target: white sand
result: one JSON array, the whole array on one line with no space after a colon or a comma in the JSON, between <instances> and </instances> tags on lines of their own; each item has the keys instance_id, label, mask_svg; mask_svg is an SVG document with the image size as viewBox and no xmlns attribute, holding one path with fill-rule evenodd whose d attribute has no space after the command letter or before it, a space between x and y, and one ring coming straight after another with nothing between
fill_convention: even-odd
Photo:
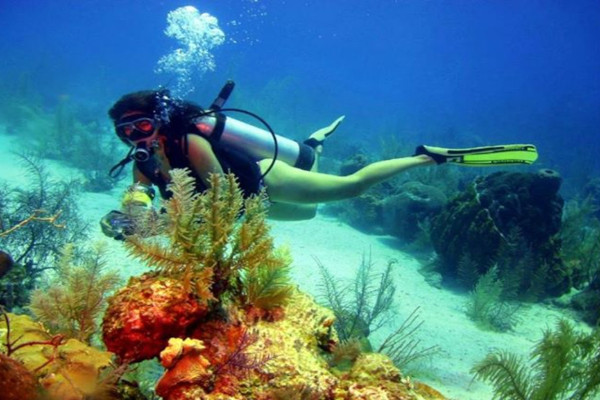
<instances>
[{"instance_id":1,"label":"white sand","mask_svg":"<svg viewBox=\"0 0 600 400\"><path fill-rule=\"evenodd\" d=\"M521 311L522 321L513 332L499 334L480 330L465 316L464 309L466 297L430 286L418 271L420 265L414 258L390 246L391 238L363 234L332 218L320 216L310 221L296 222L273 222L272 233L278 244L286 244L290 246L294 257L293 274L301 288L315 295L319 293L320 274L314 257L318 258L334 276L344 279L351 279L360 263L362 254L371 252L376 272L385 267L390 259L398 260L393 274L396 285L397 324L401 323L416 307L420 307L420 315L424 323L416 335L422 342L422 347L439 346L440 352L419 366L417 378L431 385L450 398L458 400L479 400L491 398L491 388L477 381L473 382L469 370L490 351L497 349L508 350L525 356L540 337L543 329L554 325L561 312L541 305L535 305ZM97 221L108 211L119 207L119 192L129 183L128 179L110 194L84 193L79 200L83 217L90 221L93 230L91 241L103 238ZM0 179L16 184L23 182L24 172L16 157L12 153L14 138L0 134ZM139 274L145 270L144 266L126 256L120 243L110 240L111 256L110 266L120 270L124 277ZM59 176L76 176L77 172L63 167L56 163L48 163L48 169Z\"/></svg>"}]
</instances>

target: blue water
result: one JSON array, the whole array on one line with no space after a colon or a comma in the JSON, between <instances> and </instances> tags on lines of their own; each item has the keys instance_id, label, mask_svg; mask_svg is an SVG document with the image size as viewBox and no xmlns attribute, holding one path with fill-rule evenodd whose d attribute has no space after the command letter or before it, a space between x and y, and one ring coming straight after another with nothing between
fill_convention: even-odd
<instances>
[{"instance_id":1,"label":"blue water","mask_svg":"<svg viewBox=\"0 0 600 400\"><path fill-rule=\"evenodd\" d=\"M541 155L537 164L524 170L553 167L565 177L561 191L567 200L579 194L586 181L600 175L600 1L596 0L454 0L210 0L189 2L141 0L0 0L0 107L12 93L30 96L31 104L51 113L67 100L85 123L96 119L102 128L97 134L110 134L107 110L122 94L142 89L174 86L178 76L156 73L157 61L181 45L165 33L168 12L189 4L217 18L226 41L209 52L216 66L210 71L194 74L193 89L186 97L207 106L228 78L238 84L228 105L257 112L282 133L299 139L344 113L347 118L331 140L333 148L344 143L367 147L377 154L382 138L398 140L410 149L421 143L450 147L463 147L507 143L535 143ZM5 127L10 136L26 143L27 137L9 127L25 125L11 120L0 108L0 128Z\"/></svg>"},{"instance_id":2,"label":"blue water","mask_svg":"<svg viewBox=\"0 0 600 400\"><path fill-rule=\"evenodd\" d=\"M213 50L216 68L195 81L196 90L187 97L207 105L227 78L237 81L236 96L230 105L258 111L269 120L280 121L280 129L296 126L317 127L341 113L347 114L344 133L346 140L375 138L384 135L397 135L410 146L425 142L449 147L508 142L531 142L538 145L541 155L539 166L556 168L568 175L586 174L599 167L600 99L600 4L596 1L358 1L210 0L187 3L176 1L74 1L4 0L0 6L0 21L2 26L0 75L7 82L25 75L50 107L60 95L68 95L71 101L91 105L106 124L105 111L122 93L169 83L169 77L153 72L159 58L179 45L164 34L167 12L188 4L217 17L227 41Z\"/></svg>"}]
</instances>

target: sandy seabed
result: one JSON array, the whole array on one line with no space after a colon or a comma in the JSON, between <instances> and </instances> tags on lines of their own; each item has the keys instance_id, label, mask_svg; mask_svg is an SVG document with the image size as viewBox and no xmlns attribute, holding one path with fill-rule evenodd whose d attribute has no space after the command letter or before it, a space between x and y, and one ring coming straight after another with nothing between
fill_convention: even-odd
<instances>
[{"instance_id":1,"label":"sandy seabed","mask_svg":"<svg viewBox=\"0 0 600 400\"><path fill-rule=\"evenodd\" d=\"M321 276L317 262L321 263L342 283L353 278L364 254L370 254L374 273L381 272L390 260L395 260L393 278L396 284L395 312L398 316L391 325L379 331L376 340L397 328L417 306L423 323L414 336L421 341L421 348L439 346L439 352L413 366L415 378L433 386L450 399L461 400L483 400L492 398L492 388L478 381L473 381L470 369L488 353L495 350L509 351L526 357L534 345L542 336L543 330L554 326L559 317L567 317L560 310L541 304L530 305L518 311L521 321L511 332L498 333L481 330L465 315L466 295L431 286L419 272L420 264L415 258L398 249L398 242L393 237L364 234L331 217L320 214L310 221L290 222L272 222L272 234L277 245L288 245L293 255L293 276L300 288L319 297ZM82 193L78 200L82 216L92 226L91 241L102 240L108 241L110 250L108 267L120 270L124 278L142 273L148 269L139 262L128 257L120 242L106 239L100 231L98 222L105 213L119 207L121 193L130 181L128 177L109 193ZM28 184L27 176L18 156L14 153L17 137L5 135L0 134L0 179L11 185ZM46 167L56 180L78 177L78 173L57 162L47 161Z\"/></svg>"}]
</instances>

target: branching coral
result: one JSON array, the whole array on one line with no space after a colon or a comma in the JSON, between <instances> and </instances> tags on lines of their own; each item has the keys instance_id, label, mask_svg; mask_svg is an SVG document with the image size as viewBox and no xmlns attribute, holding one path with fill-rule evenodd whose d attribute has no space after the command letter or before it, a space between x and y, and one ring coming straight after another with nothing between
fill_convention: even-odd
<instances>
[{"instance_id":1,"label":"branching coral","mask_svg":"<svg viewBox=\"0 0 600 400\"><path fill-rule=\"evenodd\" d=\"M97 332L97 319L105 304L106 298L110 292L116 288L120 281L118 273L114 271L105 271L106 263L104 259L105 247L101 244L97 244L90 252L84 255L81 264L76 264L72 245L66 246L56 269L56 276L49 283L47 288L35 290L32 295L30 308L40 321L53 332L63 334L67 337L89 343L92 335Z\"/></svg>"},{"instance_id":2,"label":"branching coral","mask_svg":"<svg viewBox=\"0 0 600 400\"><path fill-rule=\"evenodd\" d=\"M393 304L393 298L395 291L395 285L391 276L392 268L395 262L391 260L379 280L371 273L372 263L370 255L367 259L364 255L352 286L340 288L337 281L320 261L316 260L322 275L322 289L325 299L336 315L336 322L335 326L341 340L347 340L353 337L365 338L371 333L380 328L391 319L389 312ZM349 292L353 294L352 298L348 297Z\"/></svg>"},{"instance_id":3,"label":"branching coral","mask_svg":"<svg viewBox=\"0 0 600 400\"><path fill-rule=\"evenodd\" d=\"M483 328L500 331L506 331L512 329L518 321L517 312L519 308L518 304L506 301L504 294L505 288L504 281L498 277L498 270L495 265L479 278L479 279L473 290L467 303L466 312L469 317Z\"/></svg>"},{"instance_id":4,"label":"branching coral","mask_svg":"<svg viewBox=\"0 0 600 400\"><path fill-rule=\"evenodd\" d=\"M533 370L516 356L510 353L502 352L491 353L471 370L477 378L492 383L495 389L494 399L523 400L561 399L579 400L592 399L600 392L600 334L597 330L589 334L578 332L566 320L560 320L557 325L556 329L546 331L542 339L535 347L530 356L533 366Z\"/></svg>"}]
</instances>

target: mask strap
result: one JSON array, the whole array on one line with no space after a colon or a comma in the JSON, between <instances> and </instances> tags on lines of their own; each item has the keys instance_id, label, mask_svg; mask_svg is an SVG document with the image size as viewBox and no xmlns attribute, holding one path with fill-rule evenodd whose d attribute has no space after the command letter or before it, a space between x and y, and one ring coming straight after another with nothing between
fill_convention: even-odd
<instances>
[{"instance_id":1,"label":"mask strap","mask_svg":"<svg viewBox=\"0 0 600 400\"><path fill-rule=\"evenodd\" d=\"M131 155L132 155L134 149L132 146L125 158L120 161L115 165L111 168L108 175L112 178L114 179L118 177L121 173L123 169L128 163L132 161Z\"/></svg>"}]
</instances>

